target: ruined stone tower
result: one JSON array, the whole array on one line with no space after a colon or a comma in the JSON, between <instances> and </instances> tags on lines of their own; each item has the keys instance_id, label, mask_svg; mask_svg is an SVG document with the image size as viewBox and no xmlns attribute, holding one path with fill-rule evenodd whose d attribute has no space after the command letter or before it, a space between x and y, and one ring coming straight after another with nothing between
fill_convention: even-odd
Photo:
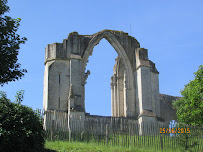
<instances>
[{"instance_id":1,"label":"ruined stone tower","mask_svg":"<svg viewBox=\"0 0 203 152\"><path fill-rule=\"evenodd\" d=\"M136 39L121 31L104 30L92 35L79 35L76 31L69 34L68 38L63 40L63 43L56 43L50 44L46 47L44 81L44 93L43 104L44 110L52 110L63 111L71 113L76 113L85 114L85 88L86 80L90 72L86 70L86 65L95 45L99 43L101 39L105 38L114 48L118 54L111 79L111 88L112 116L117 117L131 117L139 120L140 121L156 121L156 118L160 117L159 83L159 74L153 62L148 59L148 50L140 47L139 43Z\"/></svg>"}]
</instances>

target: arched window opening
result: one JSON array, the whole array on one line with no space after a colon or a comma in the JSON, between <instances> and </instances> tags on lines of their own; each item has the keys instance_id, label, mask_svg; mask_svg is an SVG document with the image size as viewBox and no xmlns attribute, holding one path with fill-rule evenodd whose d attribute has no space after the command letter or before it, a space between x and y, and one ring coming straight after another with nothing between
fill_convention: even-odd
<instances>
[{"instance_id":1,"label":"arched window opening","mask_svg":"<svg viewBox=\"0 0 203 152\"><path fill-rule=\"evenodd\" d=\"M86 112L91 114L92 115L111 116L111 78L113 74L113 68L115 64L115 59L116 59L118 55L114 48L109 43L106 39L103 38L99 43L96 47L95 45L92 55L88 58L89 62L87 63L86 70L90 70L90 74L87 80L87 84L85 86L85 106Z\"/></svg>"}]
</instances>

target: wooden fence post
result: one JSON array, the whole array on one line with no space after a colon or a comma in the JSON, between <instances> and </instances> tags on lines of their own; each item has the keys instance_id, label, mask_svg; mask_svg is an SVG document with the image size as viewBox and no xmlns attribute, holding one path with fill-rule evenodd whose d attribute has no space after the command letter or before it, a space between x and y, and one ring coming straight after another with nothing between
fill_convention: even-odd
<instances>
[{"instance_id":1,"label":"wooden fence post","mask_svg":"<svg viewBox=\"0 0 203 152\"><path fill-rule=\"evenodd\" d=\"M162 133L160 136L161 149L162 151L163 149L163 142Z\"/></svg>"},{"instance_id":2,"label":"wooden fence post","mask_svg":"<svg viewBox=\"0 0 203 152\"><path fill-rule=\"evenodd\" d=\"M52 120L51 127L51 141L53 141L54 137L54 120Z\"/></svg>"},{"instance_id":3,"label":"wooden fence post","mask_svg":"<svg viewBox=\"0 0 203 152\"><path fill-rule=\"evenodd\" d=\"M131 147L131 124L129 124L129 146L127 147Z\"/></svg>"},{"instance_id":4,"label":"wooden fence post","mask_svg":"<svg viewBox=\"0 0 203 152\"><path fill-rule=\"evenodd\" d=\"M108 124L106 124L106 143L108 146Z\"/></svg>"}]
</instances>

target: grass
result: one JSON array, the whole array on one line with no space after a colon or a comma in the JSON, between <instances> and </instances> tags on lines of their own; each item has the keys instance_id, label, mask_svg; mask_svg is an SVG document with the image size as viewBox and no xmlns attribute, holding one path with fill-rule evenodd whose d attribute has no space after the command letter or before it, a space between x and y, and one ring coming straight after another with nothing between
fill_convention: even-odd
<instances>
[{"instance_id":1,"label":"grass","mask_svg":"<svg viewBox=\"0 0 203 152\"><path fill-rule=\"evenodd\" d=\"M54 133L56 134L52 137L54 141L50 141L51 138L46 138L47 140L45 145L47 149L56 150L54 151L61 152L184 152L184 148L181 146L179 138L177 137L162 136L158 135L138 136L120 135L115 133L107 136L105 135L82 134L72 134L71 142L68 142L68 134L60 133ZM194 137L193 137L189 139L188 145L194 144L193 143L198 141L199 145L194 147L189 150L194 151L201 151L203 147L202 142L203 139ZM163 150L160 150L162 146Z\"/></svg>"},{"instance_id":2,"label":"grass","mask_svg":"<svg viewBox=\"0 0 203 152\"><path fill-rule=\"evenodd\" d=\"M107 151L118 151L122 149L121 151L140 151L141 148L141 151L156 151L161 150L161 136L159 135L147 136L135 136L119 135L113 134L115 135L108 136L108 145L106 142L106 137L104 136L92 136L88 135L84 136L83 140L81 142L81 135L76 136L76 135L71 139L76 139L76 141L72 141L71 143L63 141L60 137L61 136L55 136L57 137L53 139L57 141L58 142L48 142L47 140L47 143L51 143L48 148L53 149L58 147L64 149L56 149L54 150L62 151L66 151L70 147L76 151L85 151L84 149L84 148L88 149L86 151L90 151L91 148L94 147L91 151L95 151L94 150L99 148L100 149L96 151ZM169 150L167 151L178 151L179 148L180 150L180 141L178 138L166 136L162 136L162 139L163 151ZM202 143L202 139L195 139L195 138L193 140L198 141L200 147L198 148L197 146L192 148L191 150L195 151L196 150L197 151L203 148L201 144ZM193 139L190 139L190 143L187 144L190 145L192 140ZM67 137L62 139L67 140ZM61 144L63 145L58 146L56 145ZM79 150L76 149L79 147ZM105 148L107 147L108 149Z\"/></svg>"},{"instance_id":3,"label":"grass","mask_svg":"<svg viewBox=\"0 0 203 152\"><path fill-rule=\"evenodd\" d=\"M104 145L99 145L95 143L91 142L89 143L81 142L77 142L59 141L46 141L45 146L46 148L57 151L58 152L164 152L171 152L175 150L170 149L166 149L162 151L160 150L156 150L149 147L141 147L127 148L118 146ZM177 149L176 148L176 152L182 152L181 150Z\"/></svg>"}]
</instances>

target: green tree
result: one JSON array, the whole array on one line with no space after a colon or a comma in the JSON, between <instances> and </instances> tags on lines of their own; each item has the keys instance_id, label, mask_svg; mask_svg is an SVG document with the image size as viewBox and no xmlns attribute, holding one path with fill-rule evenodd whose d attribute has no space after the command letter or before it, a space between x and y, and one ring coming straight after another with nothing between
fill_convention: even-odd
<instances>
[{"instance_id":1,"label":"green tree","mask_svg":"<svg viewBox=\"0 0 203 152\"><path fill-rule=\"evenodd\" d=\"M9 12L9 7L5 4L7 4L7 0L0 0L0 85L2 86L6 83L17 80L20 78L24 76L24 73L28 72L27 71L26 69L21 69L21 64L17 63L18 59L17 57L19 52L20 46L20 44L24 43L27 39L24 37L21 38L19 34L16 33L20 25L20 18L14 19L10 17L5 15L6 12Z\"/></svg>"},{"instance_id":2,"label":"green tree","mask_svg":"<svg viewBox=\"0 0 203 152\"><path fill-rule=\"evenodd\" d=\"M30 108L21 104L21 103L23 99L23 91L21 91L17 93L16 100L14 103L9 100L4 92L0 92L0 151L3 152L41 152L45 151L44 148L44 138L43 123L41 118L39 114L35 112Z\"/></svg>"},{"instance_id":3,"label":"green tree","mask_svg":"<svg viewBox=\"0 0 203 152\"><path fill-rule=\"evenodd\" d=\"M181 98L178 100L173 102L173 107L177 109L177 116L179 121L186 124L198 125L202 125L203 123L203 65L200 65L198 71L194 73L195 77L195 79L189 82L181 92L182 98Z\"/></svg>"}]
</instances>

